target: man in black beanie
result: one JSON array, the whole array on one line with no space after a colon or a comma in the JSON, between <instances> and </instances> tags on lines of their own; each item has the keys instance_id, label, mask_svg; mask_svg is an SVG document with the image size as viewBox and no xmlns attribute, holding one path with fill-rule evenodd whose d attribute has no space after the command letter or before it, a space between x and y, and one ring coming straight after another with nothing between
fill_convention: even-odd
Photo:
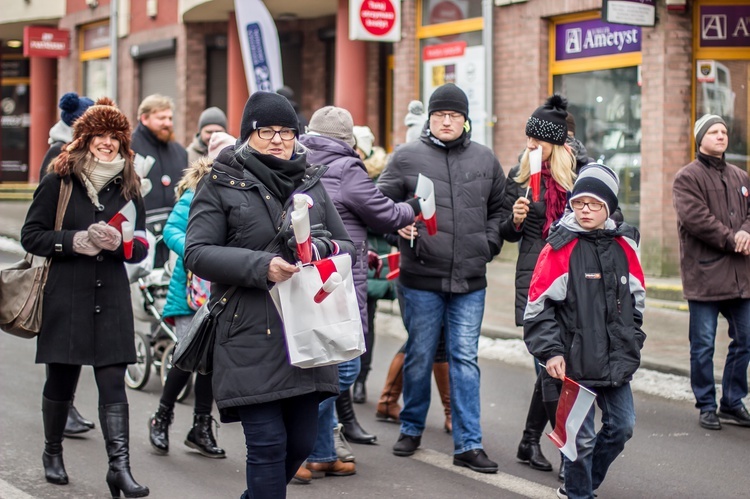
<instances>
[{"instance_id":1,"label":"man in black beanie","mask_svg":"<svg viewBox=\"0 0 750 499\"><path fill-rule=\"evenodd\" d=\"M395 152L378 182L380 191L398 203L414 198L419 173L434 182L437 228L435 235L429 235L422 221L399 230L401 258L399 286L404 324L409 334L404 363L404 408L400 414L401 432L392 452L398 456L411 456L420 445L430 398L433 361L443 326L445 331L450 374L454 447L454 464L484 473L496 473L498 467L483 450L480 420L479 368L477 362L478 342L484 309L486 285L486 265L500 250L502 242L499 234L500 212L505 184L505 175L492 150L472 141L467 94L454 84L445 84L434 91L428 102L428 119L419 140L402 145Z\"/></svg>"}]
</instances>

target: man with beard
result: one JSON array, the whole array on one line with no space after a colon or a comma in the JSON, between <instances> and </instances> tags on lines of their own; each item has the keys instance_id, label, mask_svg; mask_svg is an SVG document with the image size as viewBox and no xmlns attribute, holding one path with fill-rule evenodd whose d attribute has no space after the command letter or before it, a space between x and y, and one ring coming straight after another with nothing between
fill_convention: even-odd
<instances>
[{"instance_id":1,"label":"man with beard","mask_svg":"<svg viewBox=\"0 0 750 499\"><path fill-rule=\"evenodd\" d=\"M161 232L168 216L175 203L175 186L182 176L184 170L188 165L187 150L173 139L173 113L174 105L171 98L158 94L153 94L143 99L138 109L138 124L132 135L131 149L136 153L134 165L137 172L142 179L142 193L147 213L147 228L157 235ZM159 268L168 257L168 250L163 246L157 249L154 266Z\"/></svg>"}]
</instances>

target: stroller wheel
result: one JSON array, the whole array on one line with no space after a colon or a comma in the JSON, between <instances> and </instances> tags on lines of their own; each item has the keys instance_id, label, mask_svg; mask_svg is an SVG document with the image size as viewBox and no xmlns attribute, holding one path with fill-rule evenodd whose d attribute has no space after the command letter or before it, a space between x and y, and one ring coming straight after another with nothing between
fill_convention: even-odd
<instances>
[{"instance_id":1,"label":"stroller wheel","mask_svg":"<svg viewBox=\"0 0 750 499\"><path fill-rule=\"evenodd\" d=\"M175 369L171 361L175 346L173 342L169 347L165 349L161 362L160 374L162 386L164 386L168 375L171 369ZM177 397L177 402L183 402L190 394L193 386L195 373L193 373L186 382L184 387L179 393Z\"/></svg>"},{"instance_id":2,"label":"stroller wheel","mask_svg":"<svg viewBox=\"0 0 750 499\"><path fill-rule=\"evenodd\" d=\"M149 379L151 371L152 363L151 347L148 338L143 334L136 331L134 337L136 352L136 363L127 366L125 377L125 381L127 386L132 389L140 390L146 385Z\"/></svg>"}]
</instances>

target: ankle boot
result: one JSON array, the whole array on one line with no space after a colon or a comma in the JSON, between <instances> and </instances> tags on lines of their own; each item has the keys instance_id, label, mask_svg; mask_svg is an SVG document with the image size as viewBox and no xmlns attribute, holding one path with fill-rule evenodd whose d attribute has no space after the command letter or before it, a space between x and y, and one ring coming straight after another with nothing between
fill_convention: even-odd
<instances>
[{"instance_id":1,"label":"ankle boot","mask_svg":"<svg viewBox=\"0 0 750 499\"><path fill-rule=\"evenodd\" d=\"M65 428L64 432L64 436L69 437L73 436L74 437L95 428L94 423L82 417L75 407L72 399L71 399Z\"/></svg>"},{"instance_id":2,"label":"ankle boot","mask_svg":"<svg viewBox=\"0 0 750 499\"><path fill-rule=\"evenodd\" d=\"M452 421L451 412L450 391L449 362L437 362L433 364L433 372L443 406L444 407L445 419L444 428L447 433L452 433Z\"/></svg>"},{"instance_id":3,"label":"ankle boot","mask_svg":"<svg viewBox=\"0 0 750 499\"><path fill-rule=\"evenodd\" d=\"M199 415L195 413L193 426L186 438L185 445L198 451L201 455L211 458L225 458L226 454L224 450L218 447L211 428L211 424L215 421L210 414ZM217 424L217 432L218 430L218 422Z\"/></svg>"},{"instance_id":4,"label":"ankle boot","mask_svg":"<svg viewBox=\"0 0 750 499\"><path fill-rule=\"evenodd\" d=\"M161 404L149 421L149 439L152 446L159 454L166 455L169 451L169 427L173 420L173 409Z\"/></svg>"},{"instance_id":5,"label":"ankle boot","mask_svg":"<svg viewBox=\"0 0 750 499\"><path fill-rule=\"evenodd\" d=\"M398 423L400 422L400 407L398 403L403 387L403 369L405 353L397 353L394 357L389 368L385 384L377 406L376 415L376 419L380 421Z\"/></svg>"},{"instance_id":6,"label":"ankle boot","mask_svg":"<svg viewBox=\"0 0 750 499\"><path fill-rule=\"evenodd\" d=\"M68 410L70 405L70 401L52 401L43 396L42 414L43 412L43 423L45 439L45 446L43 454L43 465L45 472L45 477L48 482L60 485L66 485L69 481L68 476L65 470L63 459L63 450L62 446L63 434L68 415Z\"/></svg>"},{"instance_id":7,"label":"ankle boot","mask_svg":"<svg viewBox=\"0 0 750 499\"><path fill-rule=\"evenodd\" d=\"M517 453L517 458L520 462L528 464L533 469L544 471L552 471L552 466L542 453L540 445L540 438L548 420L547 414L544 403L542 399L541 384L537 383L533 392L528 411L522 440L519 445Z\"/></svg>"},{"instance_id":8,"label":"ankle boot","mask_svg":"<svg viewBox=\"0 0 750 499\"><path fill-rule=\"evenodd\" d=\"M340 393L336 401L336 409L339 421L343 426L342 432L347 441L360 444L373 444L377 439L376 435L369 434L363 429L357 420L354 411L350 389Z\"/></svg>"},{"instance_id":9,"label":"ankle boot","mask_svg":"<svg viewBox=\"0 0 750 499\"><path fill-rule=\"evenodd\" d=\"M333 429L334 445L337 456L342 462L356 462L356 459L351 448L342 433L343 424L339 423L336 428Z\"/></svg>"},{"instance_id":10,"label":"ankle boot","mask_svg":"<svg viewBox=\"0 0 750 499\"><path fill-rule=\"evenodd\" d=\"M119 498L121 490L126 498L134 498L148 496L150 492L148 488L137 483L131 473L129 458L129 407L127 403L105 405L99 407L100 422L109 460L109 468L106 479L112 498Z\"/></svg>"}]
</instances>

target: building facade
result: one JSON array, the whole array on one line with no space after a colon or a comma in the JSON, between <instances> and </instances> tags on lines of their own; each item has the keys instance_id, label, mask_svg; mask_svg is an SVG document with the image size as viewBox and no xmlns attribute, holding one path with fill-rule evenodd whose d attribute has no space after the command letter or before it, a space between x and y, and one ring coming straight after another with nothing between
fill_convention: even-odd
<instances>
[{"instance_id":1,"label":"building facade","mask_svg":"<svg viewBox=\"0 0 750 499\"><path fill-rule=\"evenodd\" d=\"M362 0L265 1L279 31L285 85L292 87L304 115L330 103L350 109L357 124L369 124L380 143L391 149L405 140L404 118L410 99L427 101L433 89L445 82L455 82L469 94L474 139L493 148L506 172L514 165L525 144L524 127L529 114L553 91L564 95L576 120L576 137L585 144L591 157L612 167L621 179L620 201L626 220L641 229L643 267L652 275L678 275L679 252L671 191L673 175L694 157L692 123L706 112L723 115L730 127L729 161L747 170L750 139L750 4L740 0L660 0L633 3L656 5L653 27L608 23L602 20L602 0L401 0L400 5L400 42L384 43L348 40L349 5L357 6ZM2 36L2 141L0 145L0 182L35 182L50 126L58 119L56 104L60 95L72 90L94 98L116 89L116 101L134 122L139 100L154 91L171 96L175 102L175 137L185 145L192 139L200 111L213 104L227 111L230 132L237 133L247 91L232 0L117 0L114 11L108 0L67 0L61 10L58 2L30 0L22 12L0 13ZM30 25L55 27L70 32L70 50L64 58L23 57L22 47L8 46L8 42L22 38L18 30Z\"/></svg>"}]
</instances>

